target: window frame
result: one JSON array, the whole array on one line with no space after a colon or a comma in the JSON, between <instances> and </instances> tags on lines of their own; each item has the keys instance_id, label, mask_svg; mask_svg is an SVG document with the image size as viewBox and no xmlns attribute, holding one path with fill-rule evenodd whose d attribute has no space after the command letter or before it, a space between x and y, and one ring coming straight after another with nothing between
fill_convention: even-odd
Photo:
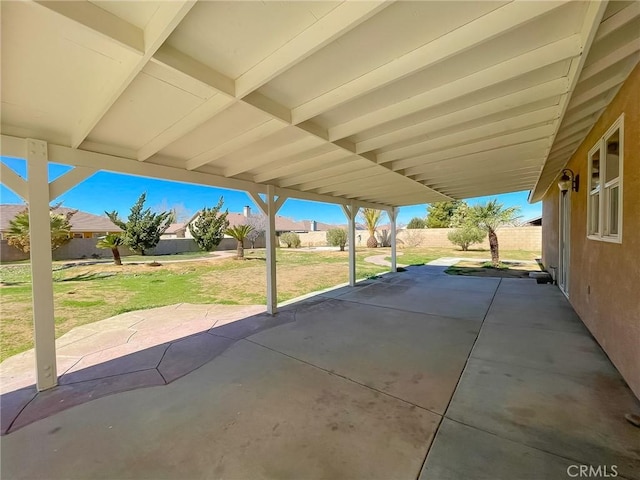
<instances>
[{"instance_id":1,"label":"window frame","mask_svg":"<svg viewBox=\"0 0 640 480\"><path fill-rule=\"evenodd\" d=\"M587 227L586 231L588 239L616 243L622 243L623 227L623 183L624 161L624 112L616 120L588 152L587 167ZM617 129L619 141L618 176L614 179L607 182L607 141ZM618 231L616 235L608 233L611 223L610 209L611 197L610 191L617 186L618 188L618 202L617 221ZM597 188L592 188L592 171L593 155L599 151L599 183ZM598 227L595 233L591 233L594 211L594 198L597 194L598 201Z\"/></svg>"}]
</instances>

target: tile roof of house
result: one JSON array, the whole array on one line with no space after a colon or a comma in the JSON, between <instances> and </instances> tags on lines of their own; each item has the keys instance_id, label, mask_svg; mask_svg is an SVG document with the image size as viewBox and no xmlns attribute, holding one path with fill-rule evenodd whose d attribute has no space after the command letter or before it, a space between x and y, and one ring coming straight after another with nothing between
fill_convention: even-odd
<instances>
[{"instance_id":1,"label":"tile roof of house","mask_svg":"<svg viewBox=\"0 0 640 480\"><path fill-rule=\"evenodd\" d=\"M114 224L106 217L96 215L78 210L70 219L71 227L71 232L118 232L122 230ZM9 222L19 213L25 210L28 206L19 204L4 204L0 206L0 231L7 231L9 228ZM54 211L60 213L64 213L75 210L65 207L59 207Z\"/></svg>"}]
</instances>

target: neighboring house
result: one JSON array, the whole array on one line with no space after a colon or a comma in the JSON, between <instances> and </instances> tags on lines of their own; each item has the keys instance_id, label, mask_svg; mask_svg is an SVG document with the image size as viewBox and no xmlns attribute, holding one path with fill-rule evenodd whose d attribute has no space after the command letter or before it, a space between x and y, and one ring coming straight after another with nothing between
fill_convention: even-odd
<instances>
[{"instance_id":1,"label":"neighboring house","mask_svg":"<svg viewBox=\"0 0 640 480\"><path fill-rule=\"evenodd\" d=\"M636 394L640 399L640 226L640 66L636 66L569 160L566 166L568 177L580 178L576 184L563 185L564 192L554 183L543 196L543 247L542 256L545 267L556 273L557 282L580 317Z\"/></svg>"},{"instance_id":2,"label":"neighboring house","mask_svg":"<svg viewBox=\"0 0 640 480\"><path fill-rule=\"evenodd\" d=\"M533 218L523 222L520 226L541 226L542 224L542 216L538 216L538 217Z\"/></svg>"},{"instance_id":3,"label":"neighboring house","mask_svg":"<svg viewBox=\"0 0 640 480\"><path fill-rule=\"evenodd\" d=\"M288 217L276 215L275 220L277 235L287 232L305 233L313 231L326 231L336 226L312 220L308 220L296 221ZM167 230L162 236L162 238L193 238L188 228L189 224L196 220L200 212L198 212L186 222L171 224ZM249 206L245 206L242 213L229 212L227 218L230 227L246 224L248 218L253 215Z\"/></svg>"},{"instance_id":4,"label":"neighboring house","mask_svg":"<svg viewBox=\"0 0 640 480\"><path fill-rule=\"evenodd\" d=\"M78 210L70 219L71 227L71 234L72 238L96 238L111 233L121 232L121 229L110 221L107 217L99 216ZM27 205L15 204L4 204L0 206L0 239L6 239L6 234L9 229L9 223L15 216L26 209ZM59 213L64 213L75 210L65 207L59 207L53 211Z\"/></svg>"}]
</instances>

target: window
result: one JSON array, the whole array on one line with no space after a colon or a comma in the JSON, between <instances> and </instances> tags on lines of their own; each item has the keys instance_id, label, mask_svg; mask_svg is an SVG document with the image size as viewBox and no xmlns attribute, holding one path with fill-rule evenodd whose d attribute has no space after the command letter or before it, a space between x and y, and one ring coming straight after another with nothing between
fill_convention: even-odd
<instances>
[{"instance_id":1,"label":"window","mask_svg":"<svg viewBox=\"0 0 640 480\"><path fill-rule=\"evenodd\" d=\"M622 194L624 113L616 121L605 134L589 152L588 157L588 225L587 232L590 239L616 242L621 243L622 237Z\"/></svg>"}]
</instances>

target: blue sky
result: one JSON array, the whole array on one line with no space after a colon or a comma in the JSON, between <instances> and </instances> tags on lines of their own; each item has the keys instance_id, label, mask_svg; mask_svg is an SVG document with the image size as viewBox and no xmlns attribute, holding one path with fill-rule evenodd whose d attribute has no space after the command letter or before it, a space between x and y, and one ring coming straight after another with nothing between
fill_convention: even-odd
<instances>
[{"instance_id":1,"label":"blue sky","mask_svg":"<svg viewBox=\"0 0 640 480\"><path fill-rule=\"evenodd\" d=\"M241 212L244 205L251 205L253 212L258 210L245 192L236 191L105 172L98 172L54 201L61 202L65 206L103 216L105 210L116 210L124 217L142 192L147 192L147 207L172 207L177 205L193 213L204 206L210 207L216 204L220 196L224 197L225 206L231 212ZM278 213L299 220L307 219L336 224L347 223L340 206L335 205L288 199ZM469 199L467 203L474 204L496 198L506 206L518 206L521 210L522 219L526 220L541 215L541 203L531 204L527 202L528 191ZM426 216L426 204L400 208L398 222L405 224L414 216L422 217ZM26 161L18 159L0 157L3 162L23 177L26 177ZM23 203L21 198L1 184L0 189L0 202L5 204ZM49 170L50 180L55 179L70 169L69 167L50 163Z\"/></svg>"}]
</instances>

